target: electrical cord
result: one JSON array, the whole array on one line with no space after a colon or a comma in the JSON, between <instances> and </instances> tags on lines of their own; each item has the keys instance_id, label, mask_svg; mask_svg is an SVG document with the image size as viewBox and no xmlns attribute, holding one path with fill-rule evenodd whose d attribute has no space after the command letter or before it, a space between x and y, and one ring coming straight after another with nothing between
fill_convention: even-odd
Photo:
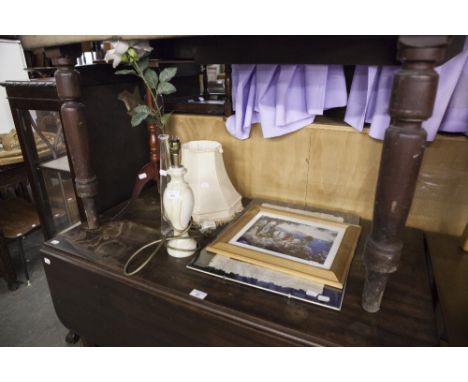
<instances>
[{"instance_id":1,"label":"electrical cord","mask_svg":"<svg viewBox=\"0 0 468 382\"><path fill-rule=\"evenodd\" d=\"M144 245L134 252L132 254L124 265L123 272L125 276L132 276L136 274L142 270L148 264L161 248L163 246L170 249L175 249L179 251L192 252L194 251L194 249L183 249L171 247L169 244L171 240L190 239L194 236L181 237L189 231L192 226L193 222L192 217L188 225L180 234L176 235L163 236L159 239ZM134 270L130 272L128 269L130 264L136 256L146 249L154 245L158 245L156 247L141 265ZM168 222L173 230L175 229L170 222ZM196 249L198 249L198 242Z\"/></svg>"}]
</instances>

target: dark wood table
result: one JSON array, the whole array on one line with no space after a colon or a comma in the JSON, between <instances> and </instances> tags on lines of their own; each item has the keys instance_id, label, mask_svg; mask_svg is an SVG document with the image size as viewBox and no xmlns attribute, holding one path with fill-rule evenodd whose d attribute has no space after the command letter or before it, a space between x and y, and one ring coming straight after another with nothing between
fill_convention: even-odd
<instances>
[{"instance_id":1,"label":"dark wood table","mask_svg":"<svg viewBox=\"0 0 468 382\"><path fill-rule=\"evenodd\" d=\"M407 228L404 233L404 248L399 269L389 281L384 301L379 312L374 314L366 313L361 306L361 295L365 272L361 256L364 240L370 228L369 222L364 222L360 243L351 267L343 307L340 312L335 311L206 275L187 269L186 265L193 258L175 259L161 251L141 273L132 277L123 276L123 265L132 251L157 237L159 200L147 195L136 202L122 220L112 222L105 219L97 231L86 231L79 225L45 243L41 251L50 290L57 315L66 327L77 333L89 343L110 346L193 346L303 345L384 346L419 346L438 345L439 341L422 231ZM208 294L203 301L188 295L195 288ZM204 243L212 239L206 237Z\"/></svg>"},{"instance_id":2,"label":"dark wood table","mask_svg":"<svg viewBox=\"0 0 468 382\"><path fill-rule=\"evenodd\" d=\"M200 64L221 63L227 64L225 87L227 96L224 105L225 116L232 115L230 64L325 64L360 65L393 65L401 63L401 68L395 75L389 107L391 123L385 134L374 203L373 223L363 253L364 264L367 271L362 293L362 307L369 312L378 312L389 278L398 268L404 242L402 235L410 209L426 144L426 133L421 124L432 115L437 89L438 75L434 68L462 51L466 36L187 36L162 38L154 35L152 57L162 61L183 60ZM77 194L82 203L88 226L94 229L99 227L97 202L98 198L96 171L93 167L88 139L88 131L79 83L79 76L75 68L76 60L81 54L81 41L56 40L53 47L48 40L24 38L24 47L31 49L47 46L46 54L57 68L55 75L57 94L60 101L63 126L75 171L75 183L80 185L77 189ZM151 166L157 167L156 124L148 123Z\"/></svg>"}]
</instances>

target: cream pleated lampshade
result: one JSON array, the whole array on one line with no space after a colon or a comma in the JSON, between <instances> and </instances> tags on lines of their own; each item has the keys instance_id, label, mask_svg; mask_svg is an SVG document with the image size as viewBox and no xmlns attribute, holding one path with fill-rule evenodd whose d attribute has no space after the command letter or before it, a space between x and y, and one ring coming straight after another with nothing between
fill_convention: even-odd
<instances>
[{"instance_id":1,"label":"cream pleated lampshade","mask_svg":"<svg viewBox=\"0 0 468 382\"><path fill-rule=\"evenodd\" d=\"M236 191L229 178L224 163L222 153L223 153L222 146L219 142L202 140L204 141L191 141L182 145L182 165L188 170L185 179L189 184L194 194L195 203L192 215L194 222L202 226L209 226L213 224L220 224L230 221L234 215L242 210L241 195Z\"/></svg>"}]
</instances>

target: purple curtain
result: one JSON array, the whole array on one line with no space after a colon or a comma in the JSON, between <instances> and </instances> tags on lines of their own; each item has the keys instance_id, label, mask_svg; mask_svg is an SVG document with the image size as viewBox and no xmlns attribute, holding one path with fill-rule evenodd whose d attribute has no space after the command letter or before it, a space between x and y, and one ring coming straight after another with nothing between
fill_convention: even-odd
<instances>
[{"instance_id":1,"label":"purple curtain","mask_svg":"<svg viewBox=\"0 0 468 382\"><path fill-rule=\"evenodd\" d=\"M264 138L269 138L284 135L302 128L313 122L316 115L322 115L324 111L330 108L346 106L345 122L361 132L365 123L370 123L370 137L383 139L385 131L391 122L388 110L394 74L399 70L399 66L356 66L349 97L347 97L343 67L339 65L232 65L233 88L232 93L235 114L227 119L226 124L227 130L238 139L247 139L250 135L251 125L260 121ZM436 69L439 74L439 82L433 116L422 124L428 134L428 140L432 141L438 131L464 133L468 135L468 41L466 41L464 51Z\"/></svg>"},{"instance_id":2,"label":"purple curtain","mask_svg":"<svg viewBox=\"0 0 468 382\"><path fill-rule=\"evenodd\" d=\"M369 136L378 139L383 139L386 130L390 123L390 117L388 111L394 74L399 70L398 66L391 67L357 66L355 70L344 121L358 130L362 130L365 122L370 124ZM436 69L439 75L439 83L432 117L423 123L423 127L427 130L427 141L433 141L438 131L464 133L468 135L468 43L465 43L465 49L461 53Z\"/></svg>"},{"instance_id":3,"label":"purple curtain","mask_svg":"<svg viewBox=\"0 0 468 382\"><path fill-rule=\"evenodd\" d=\"M233 65L232 69L233 91L233 103L235 114L227 119L226 126L229 132L234 136L240 139L245 139L249 137L252 123L261 122L263 137L269 138L283 135L300 129L313 122L316 115L322 115L323 111L329 108L345 106L347 102L347 95L343 67L338 65Z\"/></svg>"}]
</instances>

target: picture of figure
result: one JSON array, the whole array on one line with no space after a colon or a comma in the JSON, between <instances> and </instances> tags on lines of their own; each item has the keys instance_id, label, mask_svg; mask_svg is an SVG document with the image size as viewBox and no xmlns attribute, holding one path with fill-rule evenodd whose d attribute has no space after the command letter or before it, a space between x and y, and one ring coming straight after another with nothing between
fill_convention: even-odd
<instances>
[{"instance_id":1,"label":"picture of figure","mask_svg":"<svg viewBox=\"0 0 468 382\"><path fill-rule=\"evenodd\" d=\"M327 227L306 220L302 221L298 221L294 219L290 220L284 217L266 213L259 213L242 231L231 240L232 244L283 257L325 268L329 268L336 252L336 249L342 236L339 228Z\"/></svg>"}]
</instances>

